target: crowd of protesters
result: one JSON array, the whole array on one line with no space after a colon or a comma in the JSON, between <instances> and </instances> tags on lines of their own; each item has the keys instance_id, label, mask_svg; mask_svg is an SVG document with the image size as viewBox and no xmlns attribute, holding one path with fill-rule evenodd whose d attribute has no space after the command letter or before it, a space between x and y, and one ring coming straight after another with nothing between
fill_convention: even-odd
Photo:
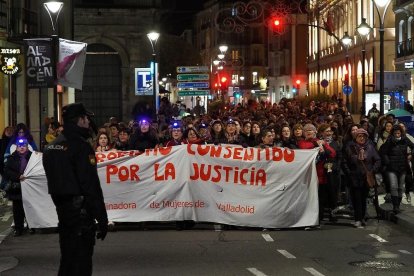
<instances>
[{"instance_id":1,"label":"crowd of protesters","mask_svg":"<svg viewBox=\"0 0 414 276\"><path fill-rule=\"evenodd\" d=\"M143 152L147 149L193 143L198 144L235 144L244 147L286 147L292 149L310 149L317 148L319 152L316 162L319 188L319 217L321 226L323 220L336 221L335 211L339 204L344 205L354 214L354 227L363 228L366 224L366 208L370 189L367 176L375 174L378 183L383 186L386 192L385 200L391 202L395 213L400 212L400 206L404 193L407 201L411 202L410 192L413 186L411 153L414 147L414 138L406 132L406 126L391 114L381 116L374 103L370 110L355 121L353 116L348 112L341 99L333 99L319 102L314 100L306 102L293 99L283 99L278 103L271 104L251 100L244 104L224 105L209 108L207 114L204 109L193 110L180 108L170 103L167 98L162 98L157 119L151 119L151 115L145 113L135 114L135 118L128 122L120 122L112 116L108 122L98 128L94 139L91 143L97 152L116 150L136 150ZM41 148L58 136L63 126L48 120ZM7 145L4 150L3 145L13 143L19 132L6 128L3 133L1 154L6 157L10 152ZM26 132L28 144L37 149L30 134ZM3 161L1 167L3 173Z\"/></svg>"}]
</instances>

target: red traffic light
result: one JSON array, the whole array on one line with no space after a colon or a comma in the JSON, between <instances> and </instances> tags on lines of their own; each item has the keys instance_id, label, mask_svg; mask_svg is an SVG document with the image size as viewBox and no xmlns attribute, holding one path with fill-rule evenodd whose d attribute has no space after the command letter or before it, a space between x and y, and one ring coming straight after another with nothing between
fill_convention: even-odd
<instances>
[{"instance_id":1,"label":"red traffic light","mask_svg":"<svg viewBox=\"0 0 414 276\"><path fill-rule=\"evenodd\" d=\"M276 26L280 26L281 23L279 19L274 19L273 21L273 25Z\"/></svg>"},{"instance_id":2,"label":"red traffic light","mask_svg":"<svg viewBox=\"0 0 414 276\"><path fill-rule=\"evenodd\" d=\"M226 83L227 81L227 77L223 76L222 78L221 76L221 83Z\"/></svg>"},{"instance_id":3,"label":"red traffic light","mask_svg":"<svg viewBox=\"0 0 414 276\"><path fill-rule=\"evenodd\" d=\"M296 84L299 85L300 85L301 81L300 80L296 80Z\"/></svg>"}]
</instances>

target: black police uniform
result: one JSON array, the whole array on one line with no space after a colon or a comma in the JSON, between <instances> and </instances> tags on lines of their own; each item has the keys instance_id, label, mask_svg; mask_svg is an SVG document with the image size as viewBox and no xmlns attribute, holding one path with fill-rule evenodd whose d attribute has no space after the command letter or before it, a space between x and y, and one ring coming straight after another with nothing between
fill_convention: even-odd
<instances>
[{"instance_id":1,"label":"black police uniform","mask_svg":"<svg viewBox=\"0 0 414 276\"><path fill-rule=\"evenodd\" d=\"M86 140L89 136L89 130L78 126L69 120L84 115L91 115L82 104L75 103L63 108L64 130L52 143L46 146L43 156L43 163L48 183L48 189L56 208L59 221L58 225L60 242L61 256L59 271L59 275L92 275L92 258L96 232L95 219L98 221L99 231L97 238L105 239L108 221L101 187L97 172L95 154L90 144Z\"/></svg>"}]
</instances>

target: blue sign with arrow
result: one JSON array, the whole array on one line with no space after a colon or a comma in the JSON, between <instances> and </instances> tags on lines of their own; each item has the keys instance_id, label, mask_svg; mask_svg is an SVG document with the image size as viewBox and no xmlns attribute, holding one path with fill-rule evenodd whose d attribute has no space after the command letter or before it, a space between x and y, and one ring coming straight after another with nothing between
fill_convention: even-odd
<instances>
[{"instance_id":1,"label":"blue sign with arrow","mask_svg":"<svg viewBox=\"0 0 414 276\"><path fill-rule=\"evenodd\" d=\"M351 86L347 85L343 86L342 90L344 94L348 96L349 95L351 94L353 90Z\"/></svg>"}]
</instances>

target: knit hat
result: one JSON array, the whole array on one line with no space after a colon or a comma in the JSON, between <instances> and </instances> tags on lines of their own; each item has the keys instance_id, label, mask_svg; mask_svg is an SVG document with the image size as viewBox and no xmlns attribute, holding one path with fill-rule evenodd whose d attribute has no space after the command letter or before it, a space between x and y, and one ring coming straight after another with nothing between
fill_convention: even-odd
<instances>
[{"instance_id":1,"label":"knit hat","mask_svg":"<svg viewBox=\"0 0 414 276\"><path fill-rule=\"evenodd\" d=\"M310 123L306 124L303 128L303 131L307 131L311 130L316 132L316 127L312 124L308 124Z\"/></svg>"},{"instance_id":2,"label":"knit hat","mask_svg":"<svg viewBox=\"0 0 414 276\"><path fill-rule=\"evenodd\" d=\"M355 137L361 134L365 135L367 137L369 136L367 131L366 130L362 128L358 128L355 132Z\"/></svg>"}]
</instances>

